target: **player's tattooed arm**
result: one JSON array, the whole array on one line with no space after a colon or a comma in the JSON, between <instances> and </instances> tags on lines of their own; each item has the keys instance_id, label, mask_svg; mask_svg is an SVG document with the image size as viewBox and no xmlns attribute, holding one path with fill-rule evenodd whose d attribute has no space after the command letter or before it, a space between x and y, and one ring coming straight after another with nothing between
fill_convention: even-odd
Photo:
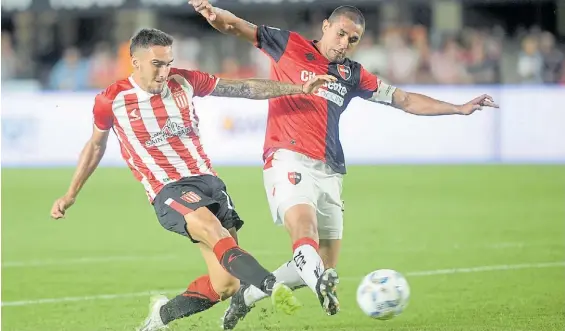
<instances>
[{"instance_id":1,"label":"player's tattooed arm","mask_svg":"<svg viewBox=\"0 0 565 331\"><path fill-rule=\"evenodd\" d=\"M208 0L189 0L189 4L193 6L195 10L203 16L207 20L209 24L217 30L225 34L231 34L246 40L251 43L256 43L257 26L249 22L238 17L232 13L226 10L212 6Z\"/></svg>"},{"instance_id":2,"label":"player's tattooed arm","mask_svg":"<svg viewBox=\"0 0 565 331\"><path fill-rule=\"evenodd\" d=\"M210 95L214 96L253 99L268 99L287 95L306 94L311 94L316 93L319 88L327 82L336 81L335 77L327 75L320 75L314 77L302 85L262 79L228 80L224 79L220 79L214 90Z\"/></svg>"},{"instance_id":3,"label":"player's tattooed arm","mask_svg":"<svg viewBox=\"0 0 565 331\"><path fill-rule=\"evenodd\" d=\"M375 102L390 105L411 114L425 116L452 115L469 115L477 110L481 110L485 107L489 107L498 108L491 96L485 94L476 98L465 104L461 105L456 105L429 97L421 94L408 92L387 84L381 81L377 90L369 100Z\"/></svg>"}]
</instances>

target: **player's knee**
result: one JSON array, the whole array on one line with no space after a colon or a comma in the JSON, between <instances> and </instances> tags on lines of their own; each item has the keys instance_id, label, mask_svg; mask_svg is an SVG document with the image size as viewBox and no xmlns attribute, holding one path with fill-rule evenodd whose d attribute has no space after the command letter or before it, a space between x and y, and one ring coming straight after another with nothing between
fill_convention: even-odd
<instances>
[{"instance_id":1,"label":"player's knee","mask_svg":"<svg viewBox=\"0 0 565 331\"><path fill-rule=\"evenodd\" d=\"M316 214L314 207L306 204L300 204L289 208L285 214L285 225L291 236L295 240L306 237L312 238L317 240L318 236Z\"/></svg>"},{"instance_id":2,"label":"player's knee","mask_svg":"<svg viewBox=\"0 0 565 331\"><path fill-rule=\"evenodd\" d=\"M230 237L230 232L222 226L219 220L206 208L201 208L186 216L187 228L192 237L197 240L206 243L211 247L217 242L223 238Z\"/></svg>"},{"instance_id":3,"label":"player's knee","mask_svg":"<svg viewBox=\"0 0 565 331\"><path fill-rule=\"evenodd\" d=\"M222 301L227 299L234 295L238 290L240 286L240 283L238 279L234 277L230 277L221 281L216 285L214 285L216 291L220 297Z\"/></svg>"}]
</instances>

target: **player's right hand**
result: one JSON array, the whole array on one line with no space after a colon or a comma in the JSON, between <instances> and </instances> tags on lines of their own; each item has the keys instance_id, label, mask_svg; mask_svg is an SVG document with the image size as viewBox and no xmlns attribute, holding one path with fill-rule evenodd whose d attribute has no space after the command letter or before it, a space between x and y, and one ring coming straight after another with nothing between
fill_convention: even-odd
<instances>
[{"instance_id":1,"label":"player's right hand","mask_svg":"<svg viewBox=\"0 0 565 331\"><path fill-rule=\"evenodd\" d=\"M315 94L321 86L328 82L333 82L337 81L337 78L333 76L329 75L318 75L314 76L308 81L303 85L302 89L304 94Z\"/></svg>"},{"instance_id":2,"label":"player's right hand","mask_svg":"<svg viewBox=\"0 0 565 331\"><path fill-rule=\"evenodd\" d=\"M214 12L214 7L210 4L208 0L189 0L188 3L194 7L194 9L208 20L213 22L216 18L216 14Z\"/></svg>"},{"instance_id":3,"label":"player's right hand","mask_svg":"<svg viewBox=\"0 0 565 331\"><path fill-rule=\"evenodd\" d=\"M66 210L74 204L75 200L74 198L69 197L65 195L55 201L51 210L51 217L54 219L59 219L64 218Z\"/></svg>"}]
</instances>

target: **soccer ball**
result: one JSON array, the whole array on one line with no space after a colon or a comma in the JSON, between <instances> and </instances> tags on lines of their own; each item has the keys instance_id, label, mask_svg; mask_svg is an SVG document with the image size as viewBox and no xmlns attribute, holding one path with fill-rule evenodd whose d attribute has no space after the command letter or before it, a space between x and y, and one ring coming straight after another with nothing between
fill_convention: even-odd
<instances>
[{"instance_id":1,"label":"soccer ball","mask_svg":"<svg viewBox=\"0 0 565 331\"><path fill-rule=\"evenodd\" d=\"M402 274L394 270L386 269L380 269L370 273L364 277L357 289L357 302L362 311L370 317L381 320L388 320L398 315L407 307L410 295L410 289L407 281Z\"/></svg>"}]
</instances>

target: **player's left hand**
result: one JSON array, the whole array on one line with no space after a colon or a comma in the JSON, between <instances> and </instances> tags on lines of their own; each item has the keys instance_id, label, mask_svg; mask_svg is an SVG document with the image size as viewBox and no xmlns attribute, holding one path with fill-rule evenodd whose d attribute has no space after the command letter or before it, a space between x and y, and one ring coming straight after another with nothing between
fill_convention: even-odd
<instances>
[{"instance_id":1,"label":"player's left hand","mask_svg":"<svg viewBox=\"0 0 565 331\"><path fill-rule=\"evenodd\" d=\"M303 93L306 94L315 94L321 86L328 82L333 82L337 81L337 78L333 76L329 75L317 75L313 77L302 86Z\"/></svg>"},{"instance_id":2,"label":"player's left hand","mask_svg":"<svg viewBox=\"0 0 565 331\"><path fill-rule=\"evenodd\" d=\"M473 113L478 110L482 110L484 106L485 107L498 108L500 107L496 104L491 96L486 94L484 94L467 103L458 107L458 112L463 115L469 115Z\"/></svg>"},{"instance_id":3,"label":"player's left hand","mask_svg":"<svg viewBox=\"0 0 565 331\"><path fill-rule=\"evenodd\" d=\"M210 4L208 0L189 0L188 3L194 7L194 9L208 20L213 22L216 18L216 14L214 12L214 7Z\"/></svg>"}]
</instances>

